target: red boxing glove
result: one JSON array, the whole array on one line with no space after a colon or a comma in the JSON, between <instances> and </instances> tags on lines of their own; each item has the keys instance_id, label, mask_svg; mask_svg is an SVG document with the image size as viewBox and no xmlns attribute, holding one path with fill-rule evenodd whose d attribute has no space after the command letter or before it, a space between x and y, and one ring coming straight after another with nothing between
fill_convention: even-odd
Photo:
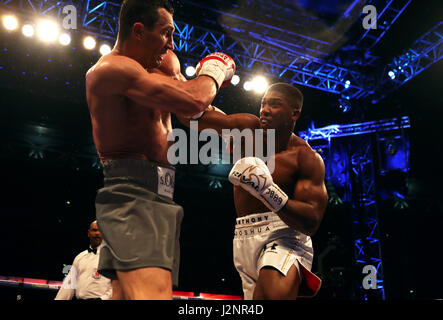
<instances>
[{"instance_id":1,"label":"red boxing glove","mask_svg":"<svg viewBox=\"0 0 443 320\"><path fill-rule=\"evenodd\" d=\"M228 55L220 52L216 52L208 55L204 58L197 64L196 71L196 76L204 75L208 76L214 79L217 85L217 89L229 85L232 78L235 73L236 67L234 60Z\"/></svg>"}]
</instances>

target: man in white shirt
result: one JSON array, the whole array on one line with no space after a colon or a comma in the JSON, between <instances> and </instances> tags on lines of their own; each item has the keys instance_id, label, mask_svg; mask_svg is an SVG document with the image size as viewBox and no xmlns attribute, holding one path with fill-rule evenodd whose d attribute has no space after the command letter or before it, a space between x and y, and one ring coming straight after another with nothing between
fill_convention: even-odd
<instances>
[{"instance_id":1,"label":"man in white shirt","mask_svg":"<svg viewBox=\"0 0 443 320\"><path fill-rule=\"evenodd\" d=\"M98 228L96 220L89 225L88 235L90 242L90 247L76 256L72 266L63 282L62 286L58 292L54 300L71 300L75 294L77 300L110 300L112 296L112 291L111 280L99 274L97 271L99 256L102 240L102 236Z\"/></svg>"}]
</instances>

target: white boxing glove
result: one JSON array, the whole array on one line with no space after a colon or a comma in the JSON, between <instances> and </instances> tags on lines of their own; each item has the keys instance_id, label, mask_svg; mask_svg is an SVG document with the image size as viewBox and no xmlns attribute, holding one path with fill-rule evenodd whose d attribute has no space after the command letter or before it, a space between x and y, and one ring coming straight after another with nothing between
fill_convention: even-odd
<instances>
[{"instance_id":1,"label":"white boxing glove","mask_svg":"<svg viewBox=\"0 0 443 320\"><path fill-rule=\"evenodd\" d=\"M235 73L236 67L234 60L228 55L220 52L216 52L208 55L204 58L197 64L196 71L196 76L204 75L208 76L214 79L217 85L217 90L222 87L228 86L232 78Z\"/></svg>"},{"instance_id":2,"label":"white boxing glove","mask_svg":"<svg viewBox=\"0 0 443 320\"><path fill-rule=\"evenodd\" d=\"M264 161L256 157L247 157L239 160L235 163L229 174L229 181L233 184L241 187L260 200L273 212L278 212L285 206L288 200L288 196L274 182L269 170Z\"/></svg>"}]
</instances>

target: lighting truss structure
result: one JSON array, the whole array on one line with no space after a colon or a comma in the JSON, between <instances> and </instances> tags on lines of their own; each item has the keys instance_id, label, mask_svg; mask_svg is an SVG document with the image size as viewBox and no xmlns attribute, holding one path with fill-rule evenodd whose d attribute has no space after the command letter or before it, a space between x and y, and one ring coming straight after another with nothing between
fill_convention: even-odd
<instances>
[{"instance_id":1,"label":"lighting truss structure","mask_svg":"<svg viewBox=\"0 0 443 320\"><path fill-rule=\"evenodd\" d=\"M377 132L394 130L411 127L408 115L403 117L384 120L378 120L359 123L339 125L331 125L320 128L314 128L314 125L306 131L299 132L299 136L307 142L317 140L326 140L330 141L332 138L336 138L353 135L358 135Z\"/></svg>"},{"instance_id":2,"label":"lighting truss structure","mask_svg":"<svg viewBox=\"0 0 443 320\"><path fill-rule=\"evenodd\" d=\"M229 53L234 59L237 65L238 69L250 73L253 68L262 72L266 75L276 78L285 77L291 83L312 87L323 91L350 96L352 98L358 98L368 93L362 84L363 77L360 73L344 68L336 66L306 55L300 55L282 50L269 45L239 38L233 39L224 34L198 27L193 27L186 23L176 22L176 49L195 62L203 56L211 52L220 51ZM350 86L346 85L346 81L350 81Z\"/></svg>"},{"instance_id":3,"label":"lighting truss structure","mask_svg":"<svg viewBox=\"0 0 443 320\"><path fill-rule=\"evenodd\" d=\"M399 87L441 59L443 50L442 37L442 22L415 42L413 46L402 55L397 58L383 70L382 75L377 77L374 84L358 72L336 65L328 63L316 57L325 53L330 43L294 32L281 32L286 30L276 30L271 26L227 13L223 13L231 19L242 22L235 24L246 28L233 28L223 24L227 35L177 20L175 40L176 46L181 55L194 63L207 53L222 50L232 55L238 66L239 73L250 75L255 70L262 72L266 75L275 78L284 78L285 81L356 99L371 96L374 103L391 91ZM118 27L118 16L120 4L112 1L90 0L57 1L53 0L0 0L2 6L16 10L24 14L35 14L48 15L60 19L64 18L63 7L73 4L77 9L80 31L111 40L115 40ZM377 44L390 27L411 3L407 0L387 0L373 3L383 8L378 14L380 34L375 35L372 29L365 31L359 42L363 45L369 41L368 49ZM395 79L391 80L386 74L393 69L396 73ZM315 24L315 17L304 16L305 21ZM302 13L288 9L293 14L299 15ZM303 47L307 54L299 52ZM354 1L350 8L356 6ZM346 80L351 83L346 86Z\"/></svg>"},{"instance_id":4,"label":"lighting truss structure","mask_svg":"<svg viewBox=\"0 0 443 320\"><path fill-rule=\"evenodd\" d=\"M403 130L410 127L409 117L405 117L343 125L332 125L321 128L311 128L306 131L300 132L299 136L305 140L320 143L326 140L329 144L320 146L331 149L331 140L337 138L348 137L346 141L350 146L352 154L348 166L350 181L350 188L352 192L353 224L354 256L357 268L356 270L363 270L365 265L373 265L377 271L377 288L368 290L364 289L360 283L356 288L360 299L385 299L382 257L378 219L378 212L376 188L374 183L376 171L374 165L373 133L386 132L396 130Z\"/></svg>"},{"instance_id":5,"label":"lighting truss structure","mask_svg":"<svg viewBox=\"0 0 443 320\"><path fill-rule=\"evenodd\" d=\"M406 50L400 55L396 57L385 67L377 80L378 87L375 90L374 99L384 98L387 94L397 89L443 58L443 20L431 29L414 42L410 48Z\"/></svg>"},{"instance_id":6,"label":"lighting truss structure","mask_svg":"<svg viewBox=\"0 0 443 320\"><path fill-rule=\"evenodd\" d=\"M228 37L223 33L191 25L185 22L175 21L176 30L175 41L177 49L182 55L186 55L191 61L197 62L202 56L215 51L222 51L232 55L237 64L239 72L249 73L253 68L275 78L280 78L284 76L287 81L293 84L298 84L337 94L344 94L352 98L358 98L367 94L367 90L364 86L364 76L358 72L327 63L317 58L284 50L262 41L254 41L249 38L233 37ZM115 38L117 30L119 4L110 1L94 0L77 0L70 3L51 0L2 0L2 5L30 13L49 14L56 17L61 18L63 5L72 4L77 8L77 12L80 16L82 31L94 35L99 38ZM346 81L350 81L350 85L346 85Z\"/></svg>"},{"instance_id":7,"label":"lighting truss structure","mask_svg":"<svg viewBox=\"0 0 443 320\"><path fill-rule=\"evenodd\" d=\"M77 1L83 3L82 27L89 31L92 31L97 34L110 38L115 39L116 35L118 31L118 21L121 4L111 1L92 0L82 1Z\"/></svg>"},{"instance_id":8,"label":"lighting truss structure","mask_svg":"<svg viewBox=\"0 0 443 320\"><path fill-rule=\"evenodd\" d=\"M365 289L362 283L356 283L359 298L366 300L385 300L384 277L383 273L382 258L378 220L378 212L377 197L375 183L375 174L373 154L371 136L361 135L357 137L352 137L351 141L353 153L351 157L351 168L350 173L351 179L352 197L354 250L354 255L356 270L363 270L365 266L369 265L375 267L376 271L376 289Z\"/></svg>"},{"instance_id":9,"label":"lighting truss structure","mask_svg":"<svg viewBox=\"0 0 443 320\"><path fill-rule=\"evenodd\" d=\"M374 47L382 38L394 23L410 4L411 0L384 0L382 1L369 1L369 5L370 4L375 6L377 10L377 29L372 29L364 30L363 34L359 40L358 39L357 45L364 48L368 51Z\"/></svg>"}]
</instances>

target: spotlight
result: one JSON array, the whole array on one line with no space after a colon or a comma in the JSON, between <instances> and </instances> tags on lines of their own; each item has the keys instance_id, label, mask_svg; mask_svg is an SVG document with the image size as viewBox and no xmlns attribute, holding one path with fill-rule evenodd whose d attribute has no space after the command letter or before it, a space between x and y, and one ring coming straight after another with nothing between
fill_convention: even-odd
<instances>
[{"instance_id":1,"label":"spotlight","mask_svg":"<svg viewBox=\"0 0 443 320\"><path fill-rule=\"evenodd\" d=\"M3 16L3 24L6 29L10 31L15 30L18 26L18 21L16 17L11 15L5 15L7 16Z\"/></svg>"},{"instance_id":2,"label":"spotlight","mask_svg":"<svg viewBox=\"0 0 443 320\"><path fill-rule=\"evenodd\" d=\"M351 82L348 80L346 80L345 83L345 89L348 89L350 86Z\"/></svg>"},{"instance_id":3,"label":"spotlight","mask_svg":"<svg viewBox=\"0 0 443 320\"><path fill-rule=\"evenodd\" d=\"M390 80L394 80L396 76L395 75L395 74L392 70L388 72L388 76L392 79Z\"/></svg>"},{"instance_id":4,"label":"spotlight","mask_svg":"<svg viewBox=\"0 0 443 320\"><path fill-rule=\"evenodd\" d=\"M37 34L42 41L46 42L54 42L57 38L59 33L57 24L49 20L43 20L37 24Z\"/></svg>"},{"instance_id":5,"label":"spotlight","mask_svg":"<svg viewBox=\"0 0 443 320\"><path fill-rule=\"evenodd\" d=\"M70 44L71 40L71 38L69 34L65 33L64 33L60 35L59 40L60 44L66 46Z\"/></svg>"},{"instance_id":6,"label":"spotlight","mask_svg":"<svg viewBox=\"0 0 443 320\"><path fill-rule=\"evenodd\" d=\"M349 100L340 98L339 101L339 109L344 113L348 112L351 108L351 105Z\"/></svg>"},{"instance_id":7,"label":"spotlight","mask_svg":"<svg viewBox=\"0 0 443 320\"><path fill-rule=\"evenodd\" d=\"M95 49L96 43L95 39L91 36L88 36L84 38L83 43L84 47L89 50Z\"/></svg>"},{"instance_id":8,"label":"spotlight","mask_svg":"<svg viewBox=\"0 0 443 320\"><path fill-rule=\"evenodd\" d=\"M111 48L108 44L105 44L101 45L101 46L99 50L101 54L101 55L105 55L111 52Z\"/></svg>"},{"instance_id":9,"label":"spotlight","mask_svg":"<svg viewBox=\"0 0 443 320\"><path fill-rule=\"evenodd\" d=\"M235 87L240 81L240 77L238 75L234 75L231 80L231 82Z\"/></svg>"},{"instance_id":10,"label":"spotlight","mask_svg":"<svg viewBox=\"0 0 443 320\"><path fill-rule=\"evenodd\" d=\"M185 71L186 75L190 77L194 76L196 72L196 69L192 66L188 66Z\"/></svg>"},{"instance_id":11,"label":"spotlight","mask_svg":"<svg viewBox=\"0 0 443 320\"><path fill-rule=\"evenodd\" d=\"M27 24L22 27L22 32L24 36L28 37L32 37L34 34L34 29L32 25L28 24Z\"/></svg>"},{"instance_id":12,"label":"spotlight","mask_svg":"<svg viewBox=\"0 0 443 320\"><path fill-rule=\"evenodd\" d=\"M251 81L246 81L243 86L243 87L245 91L249 91L253 89L253 85Z\"/></svg>"},{"instance_id":13,"label":"spotlight","mask_svg":"<svg viewBox=\"0 0 443 320\"><path fill-rule=\"evenodd\" d=\"M262 93L267 89L268 85L268 83L265 77L261 76L257 76L252 80L252 84L253 88L256 93Z\"/></svg>"}]
</instances>

